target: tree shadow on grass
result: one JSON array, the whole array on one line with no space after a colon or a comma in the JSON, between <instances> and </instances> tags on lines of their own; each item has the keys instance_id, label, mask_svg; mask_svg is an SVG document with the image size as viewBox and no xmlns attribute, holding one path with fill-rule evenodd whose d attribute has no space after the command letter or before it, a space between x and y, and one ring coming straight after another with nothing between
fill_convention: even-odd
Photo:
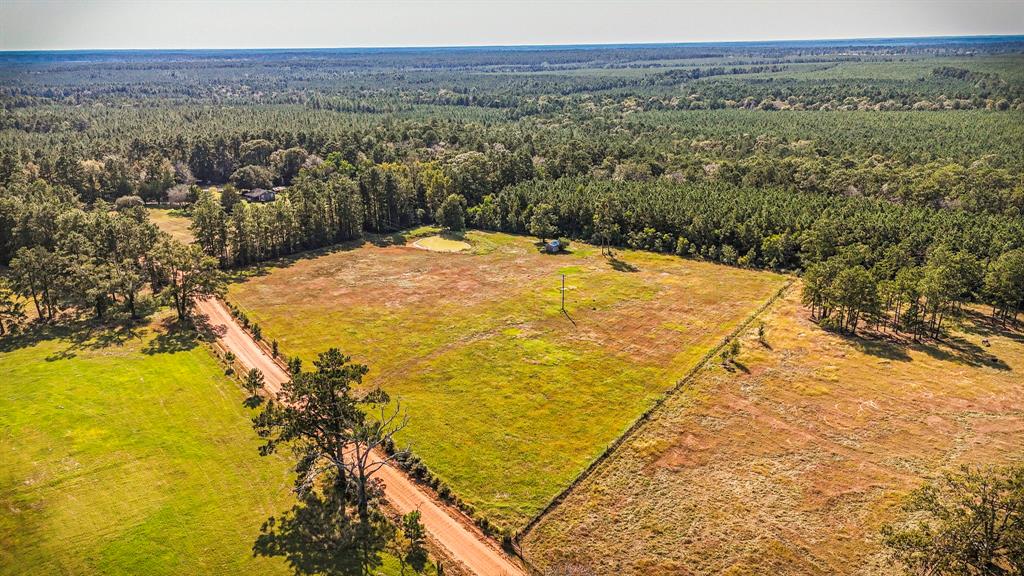
<instances>
[{"instance_id":1,"label":"tree shadow on grass","mask_svg":"<svg viewBox=\"0 0 1024 576\"><path fill-rule=\"evenodd\" d=\"M49 362L71 359L77 356L77 352L124 346L127 341L141 337L138 331L139 326L145 323L140 320L112 323L99 322L91 319L74 321L55 326L44 328L35 335L38 339L25 344L30 345L45 339L56 338L70 343L67 347L50 355L44 359Z\"/></svg>"},{"instance_id":2,"label":"tree shadow on grass","mask_svg":"<svg viewBox=\"0 0 1024 576\"><path fill-rule=\"evenodd\" d=\"M193 330L185 329L175 329L168 331L163 331L154 337L143 347L142 352L147 355L170 354L191 350L198 346L199 334Z\"/></svg>"},{"instance_id":3,"label":"tree shadow on grass","mask_svg":"<svg viewBox=\"0 0 1024 576\"><path fill-rule=\"evenodd\" d=\"M250 279L268 275L272 269L287 268L300 261L315 259L338 252L346 252L358 249L367 242L375 243L368 237L342 242L325 247L307 250L246 266L231 268L224 270L225 278L229 284L244 283Z\"/></svg>"},{"instance_id":4,"label":"tree shadow on grass","mask_svg":"<svg viewBox=\"0 0 1024 576\"><path fill-rule=\"evenodd\" d=\"M971 309L964 309L964 315L963 330L968 333L985 337L998 336L1008 338L1024 345L1024 323L1018 320L1010 319L1003 324L997 321L990 316Z\"/></svg>"},{"instance_id":5,"label":"tree shadow on grass","mask_svg":"<svg viewBox=\"0 0 1024 576\"><path fill-rule=\"evenodd\" d=\"M181 321L175 318L165 318L158 326L157 334L143 347L142 352L147 355L170 354L194 349L199 343L212 341L216 338L219 331L223 331L223 327L212 327L205 315L196 315L188 321Z\"/></svg>"},{"instance_id":6,"label":"tree shadow on grass","mask_svg":"<svg viewBox=\"0 0 1024 576\"><path fill-rule=\"evenodd\" d=\"M880 358L894 361L907 362L913 360L907 351L907 345L895 339L880 337L858 335L842 334L837 333L848 343L862 353Z\"/></svg>"},{"instance_id":7,"label":"tree shadow on grass","mask_svg":"<svg viewBox=\"0 0 1024 576\"><path fill-rule=\"evenodd\" d=\"M368 235L365 237L365 241L377 247L381 247L402 246L406 244L407 239L403 231L390 234L380 234Z\"/></svg>"},{"instance_id":8,"label":"tree shadow on grass","mask_svg":"<svg viewBox=\"0 0 1024 576\"><path fill-rule=\"evenodd\" d=\"M629 263L619 259L614 255L608 256L608 261L612 269L619 272L627 272L631 273L639 271L639 268Z\"/></svg>"},{"instance_id":9,"label":"tree shadow on grass","mask_svg":"<svg viewBox=\"0 0 1024 576\"><path fill-rule=\"evenodd\" d=\"M955 362L974 367L989 367L1004 371L1010 371L1011 367L994 355L989 353L982 347L961 337L955 336L948 336L939 341L932 341L936 344L927 345L917 344L914 349L919 349L936 359Z\"/></svg>"},{"instance_id":10,"label":"tree shadow on grass","mask_svg":"<svg viewBox=\"0 0 1024 576\"><path fill-rule=\"evenodd\" d=\"M9 332L0 338L0 352L12 352L19 349L33 346L41 341L66 337L70 331L67 327L36 321Z\"/></svg>"},{"instance_id":11,"label":"tree shadow on grass","mask_svg":"<svg viewBox=\"0 0 1024 576\"><path fill-rule=\"evenodd\" d=\"M466 241L466 231L464 230L459 231L446 229L439 232L438 236L439 235L443 238L451 240L462 241Z\"/></svg>"},{"instance_id":12,"label":"tree shadow on grass","mask_svg":"<svg viewBox=\"0 0 1024 576\"><path fill-rule=\"evenodd\" d=\"M391 535L390 526L386 519L372 517L368 522L363 523L342 512L343 505L339 498L320 495L311 490L298 503L278 517L271 517L263 525L253 547L253 556L283 557L295 575L361 576L372 573L383 564L381 556Z\"/></svg>"},{"instance_id":13,"label":"tree shadow on grass","mask_svg":"<svg viewBox=\"0 0 1024 576\"><path fill-rule=\"evenodd\" d=\"M863 331L856 334L833 332L859 351L869 355L895 361L907 362L913 360L908 351L920 352L939 360L962 364L973 367L988 367L1006 371L1011 370L1010 366L997 357L989 353L982 347L960 336L949 334L936 338L926 337L917 341L913 340L910 335L903 334L899 335L874 331Z\"/></svg>"},{"instance_id":14,"label":"tree shadow on grass","mask_svg":"<svg viewBox=\"0 0 1024 576\"><path fill-rule=\"evenodd\" d=\"M258 395L250 395L243 401L243 405L247 408L251 409L255 409L259 407L264 401L262 397Z\"/></svg>"}]
</instances>

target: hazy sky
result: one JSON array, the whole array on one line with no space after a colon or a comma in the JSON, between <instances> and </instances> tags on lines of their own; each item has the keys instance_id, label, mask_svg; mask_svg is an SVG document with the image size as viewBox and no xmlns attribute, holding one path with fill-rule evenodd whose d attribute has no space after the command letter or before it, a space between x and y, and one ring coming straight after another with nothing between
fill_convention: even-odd
<instances>
[{"instance_id":1,"label":"hazy sky","mask_svg":"<svg viewBox=\"0 0 1024 576\"><path fill-rule=\"evenodd\" d=\"M803 0L769 1L765 0L675 1L570 0L524 1L496 0L397 1L175 0L0 0L0 49L330 47L668 42L996 34L1024 34L1024 0L949 1L945 0Z\"/></svg>"}]
</instances>

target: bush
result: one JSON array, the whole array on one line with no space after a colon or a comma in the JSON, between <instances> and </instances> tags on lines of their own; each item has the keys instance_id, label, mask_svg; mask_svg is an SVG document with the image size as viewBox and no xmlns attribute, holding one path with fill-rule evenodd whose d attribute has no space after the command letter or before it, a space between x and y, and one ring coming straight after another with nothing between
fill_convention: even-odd
<instances>
[{"instance_id":1,"label":"bush","mask_svg":"<svg viewBox=\"0 0 1024 576\"><path fill-rule=\"evenodd\" d=\"M738 251L732 246L727 244L722 246L720 254L720 261L727 264L736 264L738 261Z\"/></svg>"},{"instance_id":2,"label":"bush","mask_svg":"<svg viewBox=\"0 0 1024 576\"><path fill-rule=\"evenodd\" d=\"M419 462L415 462L410 465L409 470L410 474L415 478L421 480L425 478L427 474L427 468L423 463Z\"/></svg>"},{"instance_id":3,"label":"bush","mask_svg":"<svg viewBox=\"0 0 1024 576\"><path fill-rule=\"evenodd\" d=\"M694 247L685 237L680 236L676 242L675 253L680 256L684 256L691 255Z\"/></svg>"},{"instance_id":4,"label":"bush","mask_svg":"<svg viewBox=\"0 0 1024 576\"><path fill-rule=\"evenodd\" d=\"M115 208L118 212L133 208L143 207L144 203L140 196L133 195L121 196L115 200Z\"/></svg>"},{"instance_id":5,"label":"bush","mask_svg":"<svg viewBox=\"0 0 1024 576\"><path fill-rule=\"evenodd\" d=\"M452 492L450 488L445 484L441 483L437 489L438 496L443 500L450 501L452 497Z\"/></svg>"}]
</instances>

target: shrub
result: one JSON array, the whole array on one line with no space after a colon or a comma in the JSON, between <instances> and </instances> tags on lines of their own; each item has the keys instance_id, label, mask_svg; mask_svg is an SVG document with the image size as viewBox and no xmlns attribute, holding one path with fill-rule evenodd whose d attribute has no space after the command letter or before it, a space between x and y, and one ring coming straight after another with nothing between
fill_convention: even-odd
<instances>
[{"instance_id":1,"label":"shrub","mask_svg":"<svg viewBox=\"0 0 1024 576\"><path fill-rule=\"evenodd\" d=\"M452 492L450 488L445 484L441 483L437 489L438 496L442 499L446 501L450 501L452 497Z\"/></svg>"},{"instance_id":2,"label":"shrub","mask_svg":"<svg viewBox=\"0 0 1024 576\"><path fill-rule=\"evenodd\" d=\"M115 209L120 212L131 208L142 207L144 206L144 202L139 196L133 195L121 196L115 200Z\"/></svg>"}]
</instances>

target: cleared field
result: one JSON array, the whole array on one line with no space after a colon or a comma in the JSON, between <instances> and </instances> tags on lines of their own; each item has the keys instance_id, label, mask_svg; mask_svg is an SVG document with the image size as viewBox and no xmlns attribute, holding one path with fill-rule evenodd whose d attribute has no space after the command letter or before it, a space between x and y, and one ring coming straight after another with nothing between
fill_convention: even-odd
<instances>
[{"instance_id":1,"label":"cleared field","mask_svg":"<svg viewBox=\"0 0 1024 576\"><path fill-rule=\"evenodd\" d=\"M893 574L880 549L877 536L880 525L897 517L899 496L940 471L963 463L1004 463L1024 458L1024 334L989 331L986 324L967 323L945 347L899 347L889 343L844 338L819 330L799 305L796 287L766 315L767 347L757 341L755 326L744 336L739 368L731 372L714 362L660 408L652 420L625 443L524 539L525 555L544 570L572 567L584 574Z\"/></svg>"},{"instance_id":2,"label":"cleared field","mask_svg":"<svg viewBox=\"0 0 1024 576\"><path fill-rule=\"evenodd\" d=\"M136 333L100 332L91 340L54 338L36 342L0 339L0 524L0 574L290 574L283 560L252 557L251 547L263 520L286 509L292 502L289 464L282 458L260 458L240 388L226 378L208 350L194 344L141 329Z\"/></svg>"},{"instance_id":3,"label":"cleared field","mask_svg":"<svg viewBox=\"0 0 1024 576\"><path fill-rule=\"evenodd\" d=\"M229 287L229 298L261 325L265 339L278 341L283 352L310 362L317 353L335 345L371 367L366 385L381 385L407 409L412 421L401 438L462 498L505 529L520 528L702 356L786 281L782 276L684 260L677 257L624 251L614 261L602 257L598 248L575 244L573 254L542 255L529 238L471 231L466 238L474 250L464 253L439 253L407 246L351 246L279 263ZM561 273L566 275L566 314L560 308Z\"/></svg>"},{"instance_id":4,"label":"cleared field","mask_svg":"<svg viewBox=\"0 0 1024 576\"><path fill-rule=\"evenodd\" d=\"M463 241L441 236L428 236L415 241L413 245L418 248L440 252L459 252L470 249L471 245Z\"/></svg>"},{"instance_id":5,"label":"cleared field","mask_svg":"<svg viewBox=\"0 0 1024 576\"><path fill-rule=\"evenodd\" d=\"M177 209L157 208L147 208L150 220L163 231L168 233L174 238L185 243L190 243L194 241L194 237L190 229L191 220Z\"/></svg>"}]
</instances>

